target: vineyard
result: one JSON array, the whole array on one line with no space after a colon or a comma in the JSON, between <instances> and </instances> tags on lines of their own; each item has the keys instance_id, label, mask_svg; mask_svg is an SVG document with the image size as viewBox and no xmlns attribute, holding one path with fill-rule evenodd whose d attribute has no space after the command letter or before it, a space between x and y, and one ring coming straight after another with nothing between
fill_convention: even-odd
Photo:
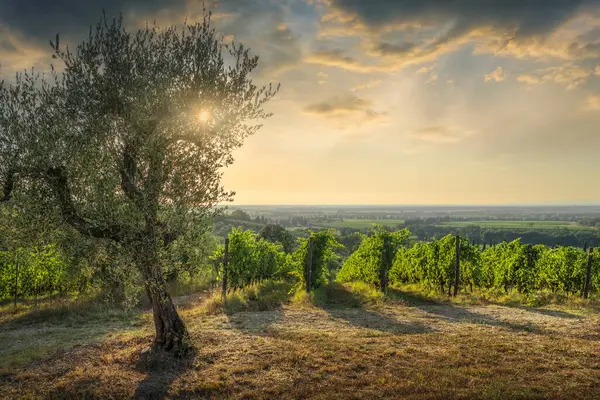
<instances>
[{"instance_id":1,"label":"vineyard","mask_svg":"<svg viewBox=\"0 0 600 400\"><path fill-rule=\"evenodd\" d=\"M598 251L593 249L586 250L573 247L549 247L542 245L526 245L518 239L485 248L471 243L466 239L450 235L428 242L417 242L410 246L405 245L410 233L407 229L392 232L381 226L376 226L369 235L361 235L361 245L342 264L335 278L339 282L362 282L384 289L389 285L418 284L428 289L451 294L451 287L467 289L496 290L506 293L513 291L528 297L544 291L571 296L577 295L588 296L588 292L597 293L600 289L600 264ZM228 288L235 290L250 284L273 278L294 278L300 287L306 287L308 291L330 281L334 273L328 266L337 258L335 250L341 247L330 230L312 233L310 237L300 239L298 249L290 254L285 254L279 245L269 244L250 232L234 229L229 238ZM223 247L216 252L215 259L222 261ZM457 273L457 253L460 268Z\"/></svg>"},{"instance_id":2,"label":"vineyard","mask_svg":"<svg viewBox=\"0 0 600 400\"><path fill-rule=\"evenodd\" d=\"M0 270L0 298L10 297L16 294L17 297L33 297L56 292L65 292L79 290L85 275L85 270L76 275L70 268L71 264L66 261L62 254L51 245L27 249L19 248L13 251L6 251L0 252L0 265L4 266Z\"/></svg>"},{"instance_id":3,"label":"vineyard","mask_svg":"<svg viewBox=\"0 0 600 400\"><path fill-rule=\"evenodd\" d=\"M222 281L224 270L227 275L226 291L234 291L266 280L275 279L293 281L297 288L317 288L334 280L341 282L362 282L384 289L389 285L418 284L424 288L450 294L456 278L456 256L458 252L460 271L458 285L462 290L495 290L507 293L515 291L529 298L542 291L570 296L583 295L589 266L589 279L588 290L591 294L600 292L600 255L597 249L584 250L580 248L561 246L552 248L542 245L526 245L518 239L483 248L461 237L456 246L457 236L450 235L432 241L407 244L410 233L407 229L392 232L381 226L376 226L368 236L360 234L360 246L344 260L338 250L345 248L337 240L332 230L313 232L307 237L298 239L294 251L286 253L281 243L267 240L249 230L235 229L228 235L227 249L220 245L211 257L216 273L216 279ZM47 294L78 291L84 289L93 276L89 268L75 268L52 244L44 247L0 252L0 297L35 297ZM223 268L225 251L227 251L227 268Z\"/></svg>"}]
</instances>

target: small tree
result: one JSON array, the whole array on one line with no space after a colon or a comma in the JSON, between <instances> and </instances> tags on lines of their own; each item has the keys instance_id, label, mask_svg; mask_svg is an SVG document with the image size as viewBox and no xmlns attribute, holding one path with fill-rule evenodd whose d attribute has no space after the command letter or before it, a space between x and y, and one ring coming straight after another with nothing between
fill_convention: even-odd
<instances>
[{"instance_id":1,"label":"small tree","mask_svg":"<svg viewBox=\"0 0 600 400\"><path fill-rule=\"evenodd\" d=\"M0 89L0 178L3 189L0 199L8 202L15 194L44 191L48 209L57 209L63 221L83 235L117 242L132 258L143 279L146 292L152 304L156 334L154 344L156 348L176 351L184 347L188 332L169 295L163 273L164 249L193 226L213 215L219 202L230 200L233 194L225 191L220 184L222 169L233 162L232 151L242 145L243 140L260 128L258 121L269 116L262 107L279 89L270 85L260 88L253 84L251 74L259 60L241 45L223 43L210 25L210 14L205 14L203 22L184 25L182 31L174 27L162 30L152 25L132 34L123 29L122 19L108 21L105 17L75 51L60 46L58 36L52 45L55 57L64 63L64 73L52 72L50 82L36 74L21 74L14 85Z\"/></svg>"},{"instance_id":2,"label":"small tree","mask_svg":"<svg viewBox=\"0 0 600 400\"><path fill-rule=\"evenodd\" d=\"M232 212L230 216L234 219L246 221L251 221L251 219L250 215L246 212L240 209L237 209Z\"/></svg>"},{"instance_id":3,"label":"small tree","mask_svg":"<svg viewBox=\"0 0 600 400\"><path fill-rule=\"evenodd\" d=\"M271 242L277 242L282 245L283 249L286 253L291 253L294 242L294 238L292 234L282 226L278 224L270 224L263 227L260 232L259 236L264 239Z\"/></svg>"}]
</instances>

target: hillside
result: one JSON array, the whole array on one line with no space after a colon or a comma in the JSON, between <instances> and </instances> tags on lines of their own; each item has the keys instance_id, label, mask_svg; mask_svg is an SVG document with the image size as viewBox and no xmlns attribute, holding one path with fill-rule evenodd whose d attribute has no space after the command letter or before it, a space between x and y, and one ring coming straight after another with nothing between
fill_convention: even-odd
<instances>
[{"instance_id":1,"label":"hillside","mask_svg":"<svg viewBox=\"0 0 600 400\"><path fill-rule=\"evenodd\" d=\"M333 287L322 292L323 299L315 305L293 301L258 312L256 305L249 305L241 311L224 313L209 306L213 299L202 300L196 295L179 299L181 313L189 325L196 352L184 360L145 360L142 352L151 341L147 312L116 315L104 312L74 314L72 307L68 312L35 310L15 318L4 313L0 324L1 358L0 389L6 399L27 398L183 398L413 398L418 399L467 398L569 398L573 399L596 398L600 397L600 335L598 314L585 309L511 307L498 305L467 306L430 300L403 292L393 292L393 300L370 304L358 300L347 288ZM35 349L50 342L57 348L35 358ZM91 334L75 338L73 332Z\"/></svg>"}]
</instances>

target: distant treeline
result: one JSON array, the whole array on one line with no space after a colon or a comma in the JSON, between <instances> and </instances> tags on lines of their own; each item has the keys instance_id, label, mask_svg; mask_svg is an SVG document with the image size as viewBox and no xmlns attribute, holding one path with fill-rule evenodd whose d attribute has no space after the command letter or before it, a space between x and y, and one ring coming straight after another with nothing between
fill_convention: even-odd
<instances>
[{"instance_id":1,"label":"distant treeline","mask_svg":"<svg viewBox=\"0 0 600 400\"><path fill-rule=\"evenodd\" d=\"M475 226L477 225L460 227L429 225L407 225L407 227L418 240L429 240L435 238L440 238L450 234L459 234L475 244L488 245L505 241L510 242L516 239L520 238L523 243L528 244L543 244L548 246L552 246L595 247L600 246L600 238L597 231L589 230L576 230L561 228L552 229L518 228L494 228Z\"/></svg>"},{"instance_id":2,"label":"distant treeline","mask_svg":"<svg viewBox=\"0 0 600 400\"><path fill-rule=\"evenodd\" d=\"M392 230L408 228L417 240L425 241L443 237L449 234L458 234L475 244L485 245L497 244L504 241L511 242L519 237L524 244L542 244L550 246L596 247L600 246L600 237L597 231L583 228L583 222L588 226L595 226L595 221L590 219L582 222L582 229L550 228L524 228L484 227L476 225L471 225L459 227L447 225L439 225L439 222L445 222L449 220L444 218L431 218L429 219L420 219L406 220L404 224L387 224L384 219L380 223ZM293 221L283 224L266 217L251 217L244 212L237 211L230 215L216 218L213 227L213 234L221 238L230 232L232 228L242 227L258 233L266 226L270 224L276 224L286 227L292 226L305 229L291 230L294 237L308 236L307 228L311 228L309 220L303 217L298 217ZM344 242L346 236L352 236L355 232L368 233L372 228L362 228L341 227L337 229Z\"/></svg>"}]
</instances>

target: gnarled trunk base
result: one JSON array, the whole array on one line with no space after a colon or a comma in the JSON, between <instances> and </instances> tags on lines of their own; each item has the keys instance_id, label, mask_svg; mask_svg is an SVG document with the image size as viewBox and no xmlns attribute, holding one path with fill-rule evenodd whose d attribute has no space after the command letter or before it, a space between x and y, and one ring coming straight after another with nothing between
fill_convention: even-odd
<instances>
[{"instance_id":1,"label":"gnarled trunk base","mask_svg":"<svg viewBox=\"0 0 600 400\"><path fill-rule=\"evenodd\" d=\"M190 348L189 337L186 326L179 316L170 296L167 290L166 283L161 274L157 276L148 276L145 283L147 295L152 305L156 334L153 346L153 350L161 350L178 354L185 354Z\"/></svg>"}]
</instances>

